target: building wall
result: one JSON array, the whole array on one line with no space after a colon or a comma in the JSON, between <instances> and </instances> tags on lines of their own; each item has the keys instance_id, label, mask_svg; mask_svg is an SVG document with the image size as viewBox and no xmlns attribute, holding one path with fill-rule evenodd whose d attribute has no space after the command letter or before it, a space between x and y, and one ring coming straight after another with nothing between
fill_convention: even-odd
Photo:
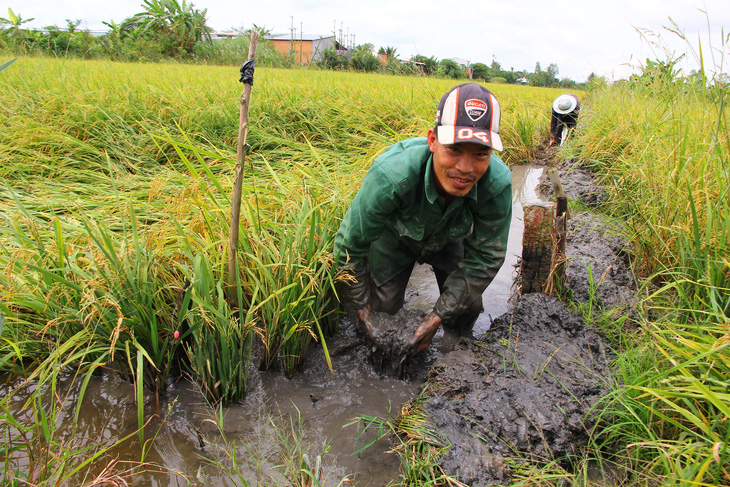
<instances>
[{"instance_id":1,"label":"building wall","mask_svg":"<svg viewBox=\"0 0 730 487\"><path fill-rule=\"evenodd\" d=\"M323 57L323 52L328 49L332 49L333 50L337 48L336 43L334 37L325 37L313 41L313 49L312 56L311 60L315 62L320 61Z\"/></svg>"},{"instance_id":2,"label":"building wall","mask_svg":"<svg viewBox=\"0 0 730 487\"><path fill-rule=\"evenodd\" d=\"M287 57L292 53L295 62L301 64L306 64L318 61L322 59L324 50L329 49L335 49L335 44L334 37L327 37L312 40L282 39L270 39L273 46L281 53Z\"/></svg>"}]
</instances>

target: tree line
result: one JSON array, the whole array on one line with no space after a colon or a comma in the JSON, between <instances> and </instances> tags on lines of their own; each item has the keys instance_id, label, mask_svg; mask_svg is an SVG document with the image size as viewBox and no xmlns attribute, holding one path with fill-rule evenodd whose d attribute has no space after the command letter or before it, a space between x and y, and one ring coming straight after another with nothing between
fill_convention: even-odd
<instances>
[{"instance_id":1,"label":"tree line","mask_svg":"<svg viewBox=\"0 0 730 487\"><path fill-rule=\"evenodd\" d=\"M80 28L81 20L66 20L66 27L48 26L42 29L24 28L34 18L24 19L9 8L7 17L0 17L0 49L16 54L42 54L97 59L102 58L120 61L143 62L158 62L164 59L174 59L178 61L217 64L240 64L241 52L246 52L249 31L241 29L236 37L229 39L212 39L213 29L207 25L207 9L197 9L185 0L143 0L142 10L118 23L112 20L103 23L109 28L103 35L95 35L88 30ZM558 66L551 63L545 71L537 62L534 71L505 69L494 59L490 65L479 62L467 66L454 60L417 55L406 61L398 59L396 49L389 46L380 48L376 53L373 44L367 43L345 50L326 49L314 64L323 69L349 70L390 74L410 74L443 77L455 79L468 78L489 82L518 83L549 87L580 88L581 84L567 78L558 79ZM270 42L261 39L257 53L257 64L274 67L291 67L296 64L294 58L278 52Z\"/></svg>"}]
</instances>

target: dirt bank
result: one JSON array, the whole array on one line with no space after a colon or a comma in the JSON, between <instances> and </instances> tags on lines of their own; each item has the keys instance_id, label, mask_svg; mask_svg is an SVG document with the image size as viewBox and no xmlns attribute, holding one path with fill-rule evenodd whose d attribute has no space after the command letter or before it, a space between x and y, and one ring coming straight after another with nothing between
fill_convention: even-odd
<instances>
[{"instance_id":1,"label":"dirt bank","mask_svg":"<svg viewBox=\"0 0 730 487\"><path fill-rule=\"evenodd\" d=\"M584 445L593 423L588 411L608 390L610 351L599 334L584 325L578 314L569 310L560 301L542 294L521 295L512 311L496 319L490 332L477 341L463 341L458 349L437 360L429 373L428 386L433 395L423 404L431 424L453 446L441 460L443 469L469 485L499 485L508 481L511 474L505 459L519 460L526 458L547 461L565 456Z\"/></svg>"},{"instance_id":2,"label":"dirt bank","mask_svg":"<svg viewBox=\"0 0 730 487\"><path fill-rule=\"evenodd\" d=\"M613 307L630 308L634 303L635 280L631 271L631 260L633 253L631 247L621 235L623 230L621 223L587 211L579 212L574 210L568 222L569 236L566 247L566 254L569 260L566 272L566 285L575 301L585 303L591 300L600 307L608 308ZM605 200L605 193L590 170L581 166L578 160L573 159L556 165L564 189L569 200L581 202L588 208L601 203ZM553 196L552 186L544 175L537 189L548 198Z\"/></svg>"}]
</instances>

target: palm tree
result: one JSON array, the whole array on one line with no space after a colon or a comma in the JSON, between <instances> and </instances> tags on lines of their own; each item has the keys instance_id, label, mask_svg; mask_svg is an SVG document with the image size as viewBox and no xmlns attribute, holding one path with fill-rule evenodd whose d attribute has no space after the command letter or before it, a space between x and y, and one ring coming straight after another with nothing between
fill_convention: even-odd
<instances>
[{"instance_id":1,"label":"palm tree","mask_svg":"<svg viewBox=\"0 0 730 487\"><path fill-rule=\"evenodd\" d=\"M381 47L378 51L378 55L385 59L387 61L389 61L396 58L396 52L397 48L389 46L385 47Z\"/></svg>"},{"instance_id":2,"label":"palm tree","mask_svg":"<svg viewBox=\"0 0 730 487\"><path fill-rule=\"evenodd\" d=\"M419 63L423 65L424 74L429 75L435 74L438 67L439 61L434 57L428 57L419 54L412 57L411 61Z\"/></svg>"},{"instance_id":3,"label":"palm tree","mask_svg":"<svg viewBox=\"0 0 730 487\"><path fill-rule=\"evenodd\" d=\"M194 44L203 40L210 40L210 35L213 29L206 25L207 9L200 10L194 9L194 5L185 0L181 3L177 0L145 0L143 4L144 11L136 14L124 23L128 25L136 24L136 29L139 33L159 40L168 39L172 42L175 48L188 54L192 53Z\"/></svg>"},{"instance_id":4,"label":"palm tree","mask_svg":"<svg viewBox=\"0 0 730 487\"><path fill-rule=\"evenodd\" d=\"M0 17L0 24L8 24L12 26L13 32L19 32L20 26L24 23L30 22L34 20L34 18L26 19L28 20L23 20L20 15L16 15L11 8L8 8L8 18L4 18Z\"/></svg>"}]
</instances>

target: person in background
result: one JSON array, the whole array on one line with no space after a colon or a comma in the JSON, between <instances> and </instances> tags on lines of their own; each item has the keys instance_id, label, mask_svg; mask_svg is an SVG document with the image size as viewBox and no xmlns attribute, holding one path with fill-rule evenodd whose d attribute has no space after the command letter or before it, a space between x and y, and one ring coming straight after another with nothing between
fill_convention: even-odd
<instances>
[{"instance_id":1,"label":"person in background","mask_svg":"<svg viewBox=\"0 0 730 487\"><path fill-rule=\"evenodd\" d=\"M577 124L579 115L580 103L576 95L566 93L559 96L553 101L550 129L550 137L549 146L557 145L562 146L571 131Z\"/></svg>"},{"instance_id":2,"label":"person in background","mask_svg":"<svg viewBox=\"0 0 730 487\"><path fill-rule=\"evenodd\" d=\"M441 325L460 331L471 329L482 309L482 295L504 262L512 211L512 180L510 170L494 151L501 151L503 147L499 134L500 107L496 98L489 90L475 83L465 83L452 88L440 99L434 127L428 130L427 136L403 140L386 149L373 163L340 226L335 238L334 252L339 266L348 272L349 278L344 285L342 303L346 311L356 311L360 327L372 345L372 326L368 317L373 310L394 314L403 306L406 287L415 262L431 264L441 293L433 309L422 321L406 351L407 355L415 355L427 348Z\"/></svg>"}]
</instances>

